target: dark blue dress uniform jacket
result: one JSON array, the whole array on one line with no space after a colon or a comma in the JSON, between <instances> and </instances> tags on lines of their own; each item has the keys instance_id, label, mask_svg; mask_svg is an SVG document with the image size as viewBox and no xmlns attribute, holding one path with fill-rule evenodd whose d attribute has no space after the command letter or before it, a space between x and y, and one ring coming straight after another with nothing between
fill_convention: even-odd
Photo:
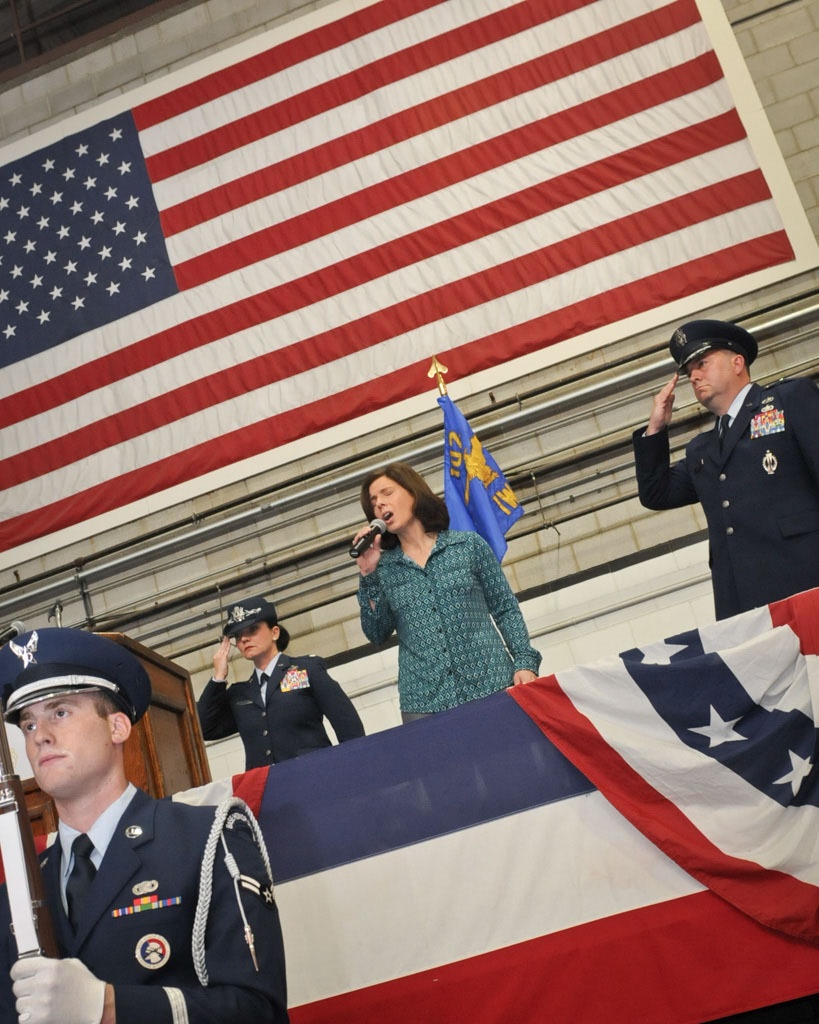
<instances>
[{"instance_id":1,"label":"dark blue dress uniform jacket","mask_svg":"<svg viewBox=\"0 0 819 1024\"><path fill-rule=\"evenodd\" d=\"M248 1024L251 1020L285 1024L288 1020L283 946L277 909L272 899L260 853L245 818L223 833L243 875L261 883L259 894L240 886L241 900L254 935L259 971L255 970L246 941L233 883L224 864L224 851L219 842L215 863L213 889L205 943L209 987L202 987L195 972L192 955L192 937L203 854L215 815L214 807L197 807L151 798L139 790L123 815L93 882L76 936L63 911L59 882L61 856L58 843L41 854L44 881L62 955L80 959L96 977L115 985L117 1024L173 1024L174 1018L166 989L177 989L172 997L184 999L189 1024ZM8 901L4 885L0 891L0 1022L17 1022L9 972L17 950L10 932ZM180 904L114 918L112 911L133 905L135 885L157 881L155 893L159 900L181 898ZM148 967L135 954L147 936L160 936L170 956L162 967ZM130 839L126 831L129 826L142 832Z\"/></svg>"},{"instance_id":2,"label":"dark blue dress uniform jacket","mask_svg":"<svg viewBox=\"0 0 819 1024\"><path fill-rule=\"evenodd\" d=\"M639 497L644 507L667 510L700 501L707 520L716 617L722 619L819 585L819 391L815 382L797 377L765 388L753 384L725 438L721 454L716 428L698 435L688 443L684 459L670 467L668 431L645 437L640 429L633 436Z\"/></svg>"},{"instance_id":3,"label":"dark blue dress uniform jacket","mask_svg":"<svg viewBox=\"0 0 819 1024\"><path fill-rule=\"evenodd\" d=\"M223 739L239 733L244 744L247 770L300 756L311 750L332 745L323 725L324 716L329 720L340 742L363 736L364 729L355 707L337 682L328 675L322 659L315 657L291 657L280 653L267 687L266 702L262 702L260 689L255 672L249 680L228 686L225 682L209 681L198 702L198 712L205 740ZM305 684L293 689L281 689L289 673L306 673Z\"/></svg>"}]
</instances>

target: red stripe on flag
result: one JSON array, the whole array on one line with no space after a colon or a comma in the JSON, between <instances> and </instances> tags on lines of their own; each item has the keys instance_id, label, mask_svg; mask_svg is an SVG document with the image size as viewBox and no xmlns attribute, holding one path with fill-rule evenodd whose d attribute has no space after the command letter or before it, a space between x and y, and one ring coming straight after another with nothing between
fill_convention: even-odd
<instances>
[{"instance_id":1,"label":"red stripe on flag","mask_svg":"<svg viewBox=\"0 0 819 1024\"><path fill-rule=\"evenodd\" d=\"M645 110L647 105L662 103L686 93L691 81L698 89L719 78L719 67L712 53L682 66L613 92L581 106L561 112L381 182L356 193L284 221L278 222L226 245L211 250L174 266L179 289L185 290L237 270L354 223L477 176ZM551 209L548 195L559 177L540 183L531 192L542 204L531 203L527 217L543 212L543 199ZM731 111L732 127L728 137L711 136L713 149L746 136L737 115ZM645 148L641 146L629 151L632 160L623 181L645 172L637 159ZM603 191L603 183L587 175L587 188L572 198ZM667 161L673 164L693 154L667 148ZM501 227L506 221L498 215L496 221ZM503 200L493 203L498 210Z\"/></svg>"},{"instance_id":2,"label":"red stripe on flag","mask_svg":"<svg viewBox=\"0 0 819 1024\"><path fill-rule=\"evenodd\" d=\"M268 780L269 766L254 769L232 776L232 783L233 795L245 801L255 816L259 815L265 787Z\"/></svg>"},{"instance_id":3,"label":"red stripe on flag","mask_svg":"<svg viewBox=\"0 0 819 1024\"><path fill-rule=\"evenodd\" d=\"M174 146L146 159L149 176L156 182L194 168L322 114L358 100L374 91L457 58L486 43L517 33L521 27L505 9L428 40L423 41L327 81L258 111L240 116L229 123ZM486 28L493 25L497 34L487 39ZM530 4L521 9L528 15L534 7ZM419 124L419 130L424 131L433 125ZM525 22L536 22L533 18L526 17Z\"/></svg>"},{"instance_id":4,"label":"red stripe on flag","mask_svg":"<svg viewBox=\"0 0 819 1024\"><path fill-rule=\"evenodd\" d=\"M819 949L762 927L707 891L584 924L478 956L289 1009L291 1024L416 1024L420 1019L441 1024L494 1024L506 1020L519 1024L634 1024L638 1022L690 1024L808 995L816 991Z\"/></svg>"},{"instance_id":5,"label":"red stripe on flag","mask_svg":"<svg viewBox=\"0 0 819 1024\"><path fill-rule=\"evenodd\" d=\"M657 13L647 15L566 48L504 71L476 83L385 118L231 182L221 184L189 200L167 208L161 215L164 232L168 236L364 157L385 148L574 73L593 67L599 61L600 47L605 46L612 57L654 40L656 26L661 26L665 34L686 27L696 21L696 13L689 10L689 3L678 2L669 13L669 21L656 22ZM650 86L648 80L616 90L589 103L588 108L576 107L531 124L525 137L532 138L532 131L543 132L538 146L528 142L530 152L621 118L632 112L696 90L723 77L714 53L709 53L665 72ZM508 135L483 143L492 149L497 163L516 159L514 153L507 154ZM153 181L166 176L161 153L148 162ZM269 135L280 129L267 125ZM384 87L380 73L376 85ZM300 97L299 112L304 113Z\"/></svg>"},{"instance_id":6,"label":"red stripe on flag","mask_svg":"<svg viewBox=\"0 0 819 1024\"><path fill-rule=\"evenodd\" d=\"M624 285L518 325L511 329L504 329L462 346L441 353L442 358L446 357L453 361L463 359L475 372L495 365L499 348L510 360L530 352L535 346L544 347L577 336L580 322L588 332L610 323L612 315L619 320L665 304L683 294L693 294L708 286L716 285L760 268L793 259L793 253L787 233L780 231L751 241L723 249L686 263L687 280L681 291L679 279L679 268L675 267Z\"/></svg>"},{"instance_id":7,"label":"red stripe on flag","mask_svg":"<svg viewBox=\"0 0 819 1024\"><path fill-rule=\"evenodd\" d=\"M819 589L808 592L808 596L795 596L769 605L772 622L775 627L784 626L790 627L800 641L800 650L803 655L819 655Z\"/></svg>"},{"instance_id":8,"label":"red stripe on flag","mask_svg":"<svg viewBox=\"0 0 819 1024\"><path fill-rule=\"evenodd\" d=\"M287 412L244 427L119 476L115 481L99 484L0 523L0 551L81 520L89 507L97 515L234 462L237 449L247 458L418 394L418 381L424 379L429 358L335 394L330 402L323 398L300 406L298 418ZM611 317L623 318L667 302L680 294L679 268L675 267L442 353L442 358L463 359L475 372L496 365L499 345L508 360L530 352L534 344L551 345L575 335L581 322L588 331L611 322ZM685 287L696 293L707 283L712 285L794 257L785 231L710 254L686 265L690 278Z\"/></svg>"},{"instance_id":9,"label":"red stripe on flag","mask_svg":"<svg viewBox=\"0 0 819 1024\"><path fill-rule=\"evenodd\" d=\"M543 9L532 3L521 3L515 7L506 8L386 56L257 111L239 116L230 122L147 158L146 163L152 181L160 181L213 160L365 96L388 85L456 59L475 50L531 28L549 17L548 12L543 19L536 13ZM453 108L451 99L445 102L450 117L466 114L468 109ZM540 84L531 67L529 89ZM425 120L418 124L418 131L426 131L434 125ZM566 5L571 8L584 7L588 0ZM599 54L592 55L591 64L600 59ZM487 102L485 94L480 106Z\"/></svg>"},{"instance_id":10,"label":"red stripe on flag","mask_svg":"<svg viewBox=\"0 0 819 1024\"><path fill-rule=\"evenodd\" d=\"M765 868L754 862L726 854L696 827L680 808L651 786L604 739L590 720L577 710L555 676L508 691L543 732L630 822L659 848L691 875L731 904L761 923L809 942L816 942L819 935L819 889L788 874ZM814 908L811 914L806 913L807 906Z\"/></svg>"},{"instance_id":11,"label":"red stripe on flag","mask_svg":"<svg viewBox=\"0 0 819 1024\"><path fill-rule=\"evenodd\" d=\"M417 13L443 4L447 0L390 0L390 3L375 3L344 18L313 29L246 60L198 80L156 99L139 105L132 110L138 128L142 130L194 109L311 58L321 55L348 39L354 39L403 20Z\"/></svg>"}]
</instances>

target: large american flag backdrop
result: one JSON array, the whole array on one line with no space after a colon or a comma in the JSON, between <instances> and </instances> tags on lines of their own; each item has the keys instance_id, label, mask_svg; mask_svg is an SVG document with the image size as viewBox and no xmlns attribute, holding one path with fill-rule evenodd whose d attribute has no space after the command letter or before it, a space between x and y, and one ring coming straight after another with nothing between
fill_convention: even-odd
<instances>
[{"instance_id":1,"label":"large american flag backdrop","mask_svg":"<svg viewBox=\"0 0 819 1024\"><path fill-rule=\"evenodd\" d=\"M3 453L0 551L63 529L147 498L206 475L422 393L433 351L465 376L794 259L794 253L694 0L385 0L363 4L342 0L307 29L270 34L268 47L240 60L228 53L140 103L138 90L95 124L90 114L9 148L0 175L0 444Z\"/></svg>"}]
</instances>

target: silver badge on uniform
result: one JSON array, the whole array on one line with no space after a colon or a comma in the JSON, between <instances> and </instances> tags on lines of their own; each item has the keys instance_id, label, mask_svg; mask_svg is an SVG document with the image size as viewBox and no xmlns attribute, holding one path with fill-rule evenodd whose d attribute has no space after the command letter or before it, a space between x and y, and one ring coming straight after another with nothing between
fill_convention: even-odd
<instances>
[{"instance_id":1,"label":"silver badge on uniform","mask_svg":"<svg viewBox=\"0 0 819 1024\"><path fill-rule=\"evenodd\" d=\"M146 880L135 884L132 888L132 893L136 896L143 896L158 890L158 880Z\"/></svg>"},{"instance_id":2,"label":"silver badge on uniform","mask_svg":"<svg viewBox=\"0 0 819 1024\"><path fill-rule=\"evenodd\" d=\"M762 461L763 468L768 475L773 475L776 471L778 467L778 461L775 455L769 450L767 450Z\"/></svg>"},{"instance_id":3,"label":"silver badge on uniform","mask_svg":"<svg viewBox=\"0 0 819 1024\"><path fill-rule=\"evenodd\" d=\"M132 839L140 837L143 833L142 827L136 825L130 825L125 829L125 833L126 837Z\"/></svg>"}]
</instances>

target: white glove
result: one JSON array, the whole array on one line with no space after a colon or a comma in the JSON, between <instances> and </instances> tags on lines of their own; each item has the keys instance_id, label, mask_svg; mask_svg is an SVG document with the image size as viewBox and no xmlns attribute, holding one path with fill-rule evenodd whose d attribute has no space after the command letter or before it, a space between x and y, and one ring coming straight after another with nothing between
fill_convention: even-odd
<instances>
[{"instance_id":1,"label":"white glove","mask_svg":"<svg viewBox=\"0 0 819 1024\"><path fill-rule=\"evenodd\" d=\"M18 960L10 970L20 1024L100 1024L104 1008L106 983L98 979L77 959L53 959L37 956Z\"/></svg>"}]
</instances>

